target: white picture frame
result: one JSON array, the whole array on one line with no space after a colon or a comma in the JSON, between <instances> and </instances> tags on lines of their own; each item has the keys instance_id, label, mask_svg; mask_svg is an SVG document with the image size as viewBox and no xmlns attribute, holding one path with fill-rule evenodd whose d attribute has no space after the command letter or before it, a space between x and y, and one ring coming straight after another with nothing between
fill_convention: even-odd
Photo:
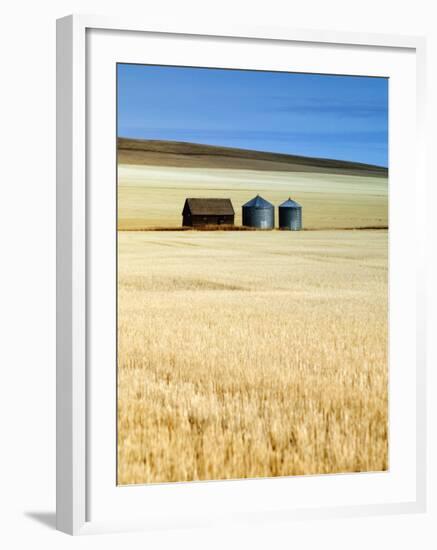
<instances>
[{"instance_id":1,"label":"white picture frame","mask_svg":"<svg viewBox=\"0 0 437 550\"><path fill-rule=\"evenodd\" d=\"M89 103L87 83L90 67L87 61L87 33L93 30L128 33L135 32L156 36L163 40L167 37L182 36L214 37L227 40L264 41L271 43L311 43L320 46L338 45L346 47L397 49L414 53L416 69L414 86L416 90L415 117L415 143L417 154L410 167L415 171L416 235L424 234L426 222L416 214L425 201L424 133L425 41L419 37L329 32L278 28L195 28L156 27L136 21L91 16L73 15L57 21L57 412L57 529L73 535L101 531L136 529L179 524L163 515L150 519L146 516L129 519L110 516L94 521L89 515L92 463L88 412L91 408L89 360L92 343L88 329L90 310L90 264L89 229L93 213L89 199L87 155L87 123ZM270 519L323 518L379 514L418 513L426 510L426 420L427 416L425 384L426 377L425 342L425 246L417 240L415 250L415 302L416 306L415 335L416 362L408 368L415 368L415 497L407 500L371 504L367 503L342 506L309 508L294 507L247 513L243 507L235 517L240 521L264 516ZM194 522L182 514L179 525L208 525L206 518ZM169 486L155 487L152 498L164 497ZM211 483L196 484L203 497L210 491ZM229 482L216 482L214 486L223 485ZM286 481L278 479L275 486ZM171 56L171 47L166 54ZM185 502L182 494L180 503Z\"/></svg>"}]
</instances>

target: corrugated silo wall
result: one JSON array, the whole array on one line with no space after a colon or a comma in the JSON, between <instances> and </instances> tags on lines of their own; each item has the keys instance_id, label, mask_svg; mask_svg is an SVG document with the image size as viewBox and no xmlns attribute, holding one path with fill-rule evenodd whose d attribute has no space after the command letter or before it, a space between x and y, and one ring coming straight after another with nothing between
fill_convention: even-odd
<instances>
[{"instance_id":1,"label":"corrugated silo wall","mask_svg":"<svg viewBox=\"0 0 437 550\"><path fill-rule=\"evenodd\" d=\"M243 205L242 210L243 225L245 226L258 228L263 229L273 229L275 225L275 217L274 208L264 208L244 207Z\"/></svg>"},{"instance_id":2,"label":"corrugated silo wall","mask_svg":"<svg viewBox=\"0 0 437 550\"><path fill-rule=\"evenodd\" d=\"M302 208L279 207L279 225L280 229L297 230L302 230Z\"/></svg>"}]
</instances>

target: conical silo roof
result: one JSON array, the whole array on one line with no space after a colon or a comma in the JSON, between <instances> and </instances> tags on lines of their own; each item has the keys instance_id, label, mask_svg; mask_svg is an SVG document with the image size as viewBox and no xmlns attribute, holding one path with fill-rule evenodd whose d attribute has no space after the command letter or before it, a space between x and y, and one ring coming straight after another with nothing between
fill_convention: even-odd
<instances>
[{"instance_id":1,"label":"conical silo roof","mask_svg":"<svg viewBox=\"0 0 437 550\"><path fill-rule=\"evenodd\" d=\"M274 208L274 205L269 202L261 197L262 196L258 195L243 205L243 207L249 207L259 209L269 209Z\"/></svg>"},{"instance_id":2,"label":"conical silo roof","mask_svg":"<svg viewBox=\"0 0 437 550\"><path fill-rule=\"evenodd\" d=\"M278 206L281 208L301 208L301 205L295 201L290 198Z\"/></svg>"}]
</instances>

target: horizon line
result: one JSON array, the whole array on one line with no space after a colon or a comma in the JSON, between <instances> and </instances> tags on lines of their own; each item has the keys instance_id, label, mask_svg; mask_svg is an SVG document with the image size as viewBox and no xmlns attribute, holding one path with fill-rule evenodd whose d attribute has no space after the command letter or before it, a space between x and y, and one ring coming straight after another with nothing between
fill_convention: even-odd
<instances>
[{"instance_id":1,"label":"horizon line","mask_svg":"<svg viewBox=\"0 0 437 550\"><path fill-rule=\"evenodd\" d=\"M214 148L220 148L232 150L272 154L283 157L292 157L304 159L309 159L323 161L334 161L358 165L365 167L371 167L389 170L389 166L361 162L361 161L328 157L319 157L315 156L301 155L290 153L279 152L271 150L252 149L241 147L233 147L225 145L221 145L197 142L185 140L158 139L133 137L117 135L117 139L126 139L135 141L152 142L160 142L175 143L195 145Z\"/></svg>"}]
</instances>

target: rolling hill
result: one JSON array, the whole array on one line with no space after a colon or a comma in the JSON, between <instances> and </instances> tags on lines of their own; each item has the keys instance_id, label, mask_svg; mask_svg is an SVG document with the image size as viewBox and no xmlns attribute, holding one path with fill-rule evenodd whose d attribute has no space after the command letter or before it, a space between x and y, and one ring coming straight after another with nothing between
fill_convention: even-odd
<instances>
[{"instance_id":1,"label":"rolling hill","mask_svg":"<svg viewBox=\"0 0 437 550\"><path fill-rule=\"evenodd\" d=\"M132 139L119 137L117 142L118 150L118 163L123 165L158 166L188 168L206 168L287 172L306 172L374 177L388 177L388 169L383 167L360 163L338 160L308 157L251 150L173 141Z\"/></svg>"}]
</instances>

